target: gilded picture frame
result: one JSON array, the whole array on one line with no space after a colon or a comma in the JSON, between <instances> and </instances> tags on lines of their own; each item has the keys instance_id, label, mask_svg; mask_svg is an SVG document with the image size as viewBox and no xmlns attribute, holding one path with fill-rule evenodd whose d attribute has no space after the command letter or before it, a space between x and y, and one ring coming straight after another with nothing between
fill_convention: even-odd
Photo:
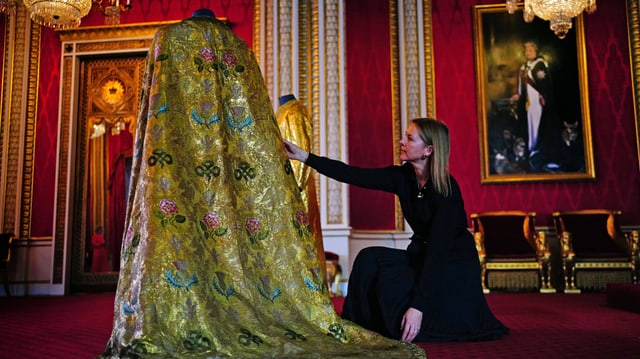
<instances>
[{"instance_id":1,"label":"gilded picture frame","mask_svg":"<svg viewBox=\"0 0 640 359\"><path fill-rule=\"evenodd\" d=\"M506 5L474 5L473 17L477 96L482 183L569 181L592 181L596 179L594 164L591 131L584 28L581 16L575 18L573 27L562 40L549 29L549 22L536 18L530 24L524 21L521 10L511 15L506 10Z\"/></svg>"}]
</instances>

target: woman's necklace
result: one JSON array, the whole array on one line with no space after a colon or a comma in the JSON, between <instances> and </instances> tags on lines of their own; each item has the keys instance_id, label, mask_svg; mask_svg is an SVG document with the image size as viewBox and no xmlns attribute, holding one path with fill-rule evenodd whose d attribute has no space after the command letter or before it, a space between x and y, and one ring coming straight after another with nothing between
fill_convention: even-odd
<instances>
[{"instance_id":1,"label":"woman's necklace","mask_svg":"<svg viewBox=\"0 0 640 359\"><path fill-rule=\"evenodd\" d=\"M419 179L417 182L418 190L417 198L423 198L424 196L423 192L422 192L425 186L421 186L420 183ZM426 181L425 184L426 186Z\"/></svg>"}]
</instances>

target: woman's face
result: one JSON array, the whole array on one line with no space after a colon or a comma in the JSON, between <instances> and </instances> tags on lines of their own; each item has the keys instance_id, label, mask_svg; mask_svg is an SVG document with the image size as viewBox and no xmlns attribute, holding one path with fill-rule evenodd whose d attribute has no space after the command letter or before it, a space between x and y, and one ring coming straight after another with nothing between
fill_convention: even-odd
<instances>
[{"instance_id":1,"label":"woman's face","mask_svg":"<svg viewBox=\"0 0 640 359\"><path fill-rule=\"evenodd\" d=\"M401 146L400 151L400 157L401 161L412 161L421 160L423 155L424 154L428 155L427 150L427 146L420 136L420 132L418 127L415 123L411 123L407 129L405 135L400 142Z\"/></svg>"}]
</instances>

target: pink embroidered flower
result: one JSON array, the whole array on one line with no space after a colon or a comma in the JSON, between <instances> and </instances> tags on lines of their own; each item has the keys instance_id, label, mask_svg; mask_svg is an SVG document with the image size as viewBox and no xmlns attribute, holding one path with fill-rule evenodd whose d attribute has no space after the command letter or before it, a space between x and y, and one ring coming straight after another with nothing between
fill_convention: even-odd
<instances>
[{"instance_id":1,"label":"pink embroidered flower","mask_svg":"<svg viewBox=\"0 0 640 359\"><path fill-rule=\"evenodd\" d=\"M245 225L250 234L254 234L259 232L261 228L260 222L257 218L253 217L249 217L251 218L247 218Z\"/></svg>"},{"instance_id":2,"label":"pink embroidered flower","mask_svg":"<svg viewBox=\"0 0 640 359\"><path fill-rule=\"evenodd\" d=\"M296 213L296 218L298 222L301 226L305 226L309 224L309 222L307 216L305 212L301 210L298 210Z\"/></svg>"},{"instance_id":3,"label":"pink embroidered flower","mask_svg":"<svg viewBox=\"0 0 640 359\"><path fill-rule=\"evenodd\" d=\"M204 215L203 220L203 221L209 229L214 229L220 226L220 220L218 214L213 212L209 212Z\"/></svg>"},{"instance_id":4,"label":"pink embroidered flower","mask_svg":"<svg viewBox=\"0 0 640 359\"><path fill-rule=\"evenodd\" d=\"M162 199L159 204L159 207L162 212L166 215L170 216L174 215L178 212L178 208L177 204L173 201L168 199Z\"/></svg>"},{"instance_id":5,"label":"pink embroidered flower","mask_svg":"<svg viewBox=\"0 0 640 359\"><path fill-rule=\"evenodd\" d=\"M160 44L157 44L154 50L154 60L157 60L160 55L161 54L162 48Z\"/></svg>"},{"instance_id":6,"label":"pink embroidered flower","mask_svg":"<svg viewBox=\"0 0 640 359\"><path fill-rule=\"evenodd\" d=\"M208 48L204 48L200 51L199 55L202 60L207 63L214 62L215 58L215 54L212 49Z\"/></svg>"},{"instance_id":7,"label":"pink embroidered flower","mask_svg":"<svg viewBox=\"0 0 640 359\"><path fill-rule=\"evenodd\" d=\"M224 65L231 68L235 67L237 64L237 59L233 53L229 52L225 52L222 57L222 61Z\"/></svg>"},{"instance_id":8,"label":"pink embroidered flower","mask_svg":"<svg viewBox=\"0 0 640 359\"><path fill-rule=\"evenodd\" d=\"M134 234L134 230L132 226L129 226L126 231L125 236L125 245L127 246L132 242Z\"/></svg>"},{"instance_id":9,"label":"pink embroidered flower","mask_svg":"<svg viewBox=\"0 0 640 359\"><path fill-rule=\"evenodd\" d=\"M211 113L211 112L213 109L213 103L211 102L201 102L199 105L201 113Z\"/></svg>"}]
</instances>

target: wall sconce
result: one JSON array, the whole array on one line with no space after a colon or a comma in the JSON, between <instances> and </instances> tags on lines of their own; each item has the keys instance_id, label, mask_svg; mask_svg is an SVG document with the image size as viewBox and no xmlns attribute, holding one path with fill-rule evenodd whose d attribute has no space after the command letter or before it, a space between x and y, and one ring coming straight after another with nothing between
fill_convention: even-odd
<instances>
[{"instance_id":1,"label":"wall sconce","mask_svg":"<svg viewBox=\"0 0 640 359\"><path fill-rule=\"evenodd\" d=\"M105 25L116 25L120 24L120 14L128 10L132 7L129 0L123 1L121 5L121 0L107 0L107 5L103 7L103 0L93 0L93 6L92 10L97 10L104 14L105 18Z\"/></svg>"}]
</instances>

